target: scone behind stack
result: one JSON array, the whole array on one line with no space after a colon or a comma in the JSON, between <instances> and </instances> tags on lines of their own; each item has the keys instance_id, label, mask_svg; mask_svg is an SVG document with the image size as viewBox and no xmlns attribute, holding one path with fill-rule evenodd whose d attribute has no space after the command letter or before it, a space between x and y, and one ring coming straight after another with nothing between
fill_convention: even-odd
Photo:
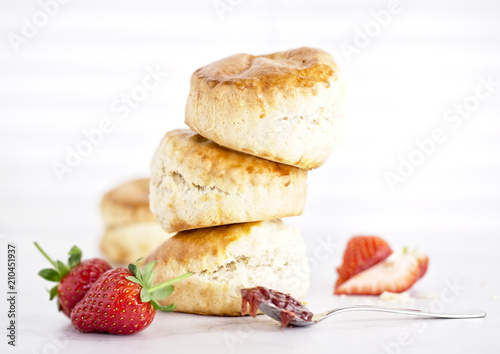
<instances>
[{"instance_id":1,"label":"scone behind stack","mask_svg":"<svg viewBox=\"0 0 500 354\"><path fill-rule=\"evenodd\" d=\"M194 275L175 284L175 291L166 299L161 301L162 305L177 304L176 311L208 315L241 316L241 300L240 289L246 287L263 286L289 293L296 298L304 297L309 285L309 270L304 241L297 229L278 220L268 220L259 222L238 224L200 229L181 232L166 241L147 257L145 264L154 260L157 273L155 283L159 283L189 272Z\"/></svg>"},{"instance_id":2,"label":"scone behind stack","mask_svg":"<svg viewBox=\"0 0 500 354\"><path fill-rule=\"evenodd\" d=\"M154 248L173 235L164 231L155 218L149 209L149 190L150 178L146 178L129 181L114 188L104 195L101 201L101 213L106 227L101 239L101 249L107 259L112 263L121 264L135 263L138 258L147 256Z\"/></svg>"}]
</instances>

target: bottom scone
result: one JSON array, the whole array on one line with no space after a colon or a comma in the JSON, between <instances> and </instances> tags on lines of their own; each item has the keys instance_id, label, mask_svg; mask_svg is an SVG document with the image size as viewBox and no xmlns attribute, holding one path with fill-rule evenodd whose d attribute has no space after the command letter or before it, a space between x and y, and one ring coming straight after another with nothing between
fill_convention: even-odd
<instances>
[{"instance_id":1,"label":"bottom scone","mask_svg":"<svg viewBox=\"0 0 500 354\"><path fill-rule=\"evenodd\" d=\"M163 305L177 304L175 311L208 315L241 316L241 300L240 289L258 286L268 287L291 295L296 298L304 297L309 285L309 268L304 241L301 236L299 230L277 219L266 221L228 225L180 232L166 241L149 255L143 264L156 260L155 269L157 273L154 283L160 283L191 271L193 275L175 284L175 291L165 300L159 302Z\"/></svg>"},{"instance_id":2,"label":"bottom scone","mask_svg":"<svg viewBox=\"0 0 500 354\"><path fill-rule=\"evenodd\" d=\"M101 241L101 249L107 260L116 264L124 264L135 263L140 257L145 257L154 249L163 242L176 233L168 233L163 230L159 223L154 222L136 222L124 223L113 226L108 226L103 235Z\"/></svg>"}]
</instances>

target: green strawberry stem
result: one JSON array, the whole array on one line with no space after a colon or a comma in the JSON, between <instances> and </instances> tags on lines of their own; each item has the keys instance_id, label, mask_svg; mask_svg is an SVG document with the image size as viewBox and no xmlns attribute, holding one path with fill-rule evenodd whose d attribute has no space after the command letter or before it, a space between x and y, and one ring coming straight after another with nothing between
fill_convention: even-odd
<instances>
[{"instance_id":1,"label":"green strawberry stem","mask_svg":"<svg viewBox=\"0 0 500 354\"><path fill-rule=\"evenodd\" d=\"M70 255L68 260L68 264L64 264L64 263L58 260L54 261L41 247L36 241L34 244L38 250L42 253L45 258L53 265L54 269L47 268L41 270L38 274L43 278L50 281L56 282L60 282L70 271L73 268L80 263L82 253L78 247L74 246L71 249L68 254Z\"/></svg>"},{"instance_id":2,"label":"green strawberry stem","mask_svg":"<svg viewBox=\"0 0 500 354\"><path fill-rule=\"evenodd\" d=\"M42 255L51 263L54 269L48 268L43 269L38 272L39 276L46 280L58 283L49 290L50 300L51 300L58 296L58 286L64 277L68 274L71 269L80 263L81 255L81 251L78 247L74 246L72 248L69 252L70 258L69 256L68 265L67 265L58 260L54 261L41 247L37 242L34 242L35 247L39 250ZM61 309L58 301L57 303L58 309Z\"/></svg>"},{"instance_id":3,"label":"green strawberry stem","mask_svg":"<svg viewBox=\"0 0 500 354\"><path fill-rule=\"evenodd\" d=\"M152 261L142 268L142 272L138 265L141 258L136 261L136 264L129 264L128 270L134 275L125 278L141 286L140 298L142 302L150 302L155 310L159 310L165 312L169 312L174 310L176 305L172 304L168 306L163 306L158 303L158 301L162 300L169 296L174 290L174 288L172 284L188 277L192 275L192 273L188 273L162 283L153 286L153 280L157 272L153 270L156 261Z\"/></svg>"},{"instance_id":4,"label":"green strawberry stem","mask_svg":"<svg viewBox=\"0 0 500 354\"><path fill-rule=\"evenodd\" d=\"M176 282L186 278L192 275L190 272L185 274L167 281L156 285L148 289L151 292L156 291L160 289L164 288Z\"/></svg>"},{"instance_id":5,"label":"green strawberry stem","mask_svg":"<svg viewBox=\"0 0 500 354\"><path fill-rule=\"evenodd\" d=\"M38 244L39 243L35 242L34 243L37 248L45 257L54 267L54 268L58 269L58 267L57 265L46 253Z\"/></svg>"}]
</instances>

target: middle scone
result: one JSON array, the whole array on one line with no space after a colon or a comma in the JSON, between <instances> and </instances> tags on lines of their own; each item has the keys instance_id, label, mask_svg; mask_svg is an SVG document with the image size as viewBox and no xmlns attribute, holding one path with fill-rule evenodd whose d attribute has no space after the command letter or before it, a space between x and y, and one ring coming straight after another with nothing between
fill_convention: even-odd
<instances>
[{"instance_id":1,"label":"middle scone","mask_svg":"<svg viewBox=\"0 0 500 354\"><path fill-rule=\"evenodd\" d=\"M163 138L152 159L151 164L150 209L166 231L171 232L237 223L266 220L291 216L300 215L305 207L307 180L307 170L302 169L266 160L222 147L189 130L172 130Z\"/></svg>"}]
</instances>

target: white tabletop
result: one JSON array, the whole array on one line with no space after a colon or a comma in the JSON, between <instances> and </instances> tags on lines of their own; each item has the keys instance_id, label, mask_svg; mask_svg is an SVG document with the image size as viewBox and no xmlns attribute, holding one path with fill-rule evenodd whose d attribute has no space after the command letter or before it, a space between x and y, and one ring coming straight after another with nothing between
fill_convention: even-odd
<instances>
[{"instance_id":1,"label":"white tabletop","mask_svg":"<svg viewBox=\"0 0 500 354\"><path fill-rule=\"evenodd\" d=\"M478 309L488 312L485 319L453 320L419 319L406 316L377 313L344 313L309 328L280 328L280 324L264 316L239 318L203 316L177 313L158 313L152 325L141 333L130 336L118 336L98 334L82 334L73 329L68 319L61 313L56 312L55 304L48 301L48 295L44 290L49 284L36 276L36 270L47 265L28 240L18 241L19 263L19 292L18 313L19 317L18 352L29 353L34 349L41 353L47 348L60 348L62 353L108 352L120 349L124 351L169 349L190 352L202 350L225 352L249 353L263 348L299 352L304 350L331 351L334 346L345 352L436 352L440 351L498 353L499 344L498 331L500 323L500 286L497 273L500 268L500 260L496 251L498 235L484 235L474 239L485 249L471 252L471 235L425 235L430 238L438 236L447 247L432 247L433 241L423 240L421 249L426 249L430 259L428 274L412 288L409 302L381 301L378 297L334 296L332 292L335 278L334 271L341 254L343 236L328 228L303 228L311 250L321 257L310 256L313 267L311 287L305 299L309 308L315 312L348 305L365 304L424 309L442 312L458 312L469 309ZM51 253L63 257L70 242L62 238L53 243L49 237L37 237L38 241L51 248ZM85 249L92 248L89 241L80 242L81 232L71 234L72 241L77 242ZM400 237L398 243L413 240L416 235ZM5 242L1 250L5 255Z\"/></svg>"},{"instance_id":2,"label":"white tabletop","mask_svg":"<svg viewBox=\"0 0 500 354\"><path fill-rule=\"evenodd\" d=\"M2 33L0 65L0 267L0 296L7 298L6 243L17 243L18 258L17 347L9 347L5 335L0 338L1 353L88 353L158 351L248 353L266 349L293 352L413 353L418 352L494 353L500 351L500 250L500 69L500 38L499 3L491 1L402 2L394 7L386 1L215 1L171 2L73 1L53 9L46 25L39 2L2 4L0 14ZM307 206L303 215L284 220L299 227L306 241L313 270L310 289L304 300L313 312L358 303L380 304L378 297L341 297L331 294L346 241L356 234L376 234L387 240L395 251L409 245L429 255L429 273L410 290L413 303L383 303L387 305L453 311L475 308L487 311L487 318L475 320L428 320L376 313L345 313L311 328L283 330L267 317L221 318L162 312L147 330L131 337L79 334L47 298L48 283L35 274L48 264L32 245L36 239L56 258L64 259L71 245L78 244L87 258L100 255L98 245L103 226L98 207L100 197L109 188L131 178L148 175L149 160L164 132L181 126L191 71L209 62L240 51L260 54L307 45L331 51L350 82L347 124L342 143L323 167L309 173ZM75 149L86 139L85 132L94 131L108 118L115 127L66 173L59 175L53 170L56 163L64 164L71 149ZM157 71L158 85L124 114L123 97L140 87L145 76ZM0 326L8 327L8 302L0 301ZM437 129L442 136L426 154L422 143L433 137ZM39 23L35 34L23 35L27 21ZM388 173L397 174L402 180L392 186L387 180ZM405 175L402 165L411 159L417 159Z\"/></svg>"}]
</instances>

